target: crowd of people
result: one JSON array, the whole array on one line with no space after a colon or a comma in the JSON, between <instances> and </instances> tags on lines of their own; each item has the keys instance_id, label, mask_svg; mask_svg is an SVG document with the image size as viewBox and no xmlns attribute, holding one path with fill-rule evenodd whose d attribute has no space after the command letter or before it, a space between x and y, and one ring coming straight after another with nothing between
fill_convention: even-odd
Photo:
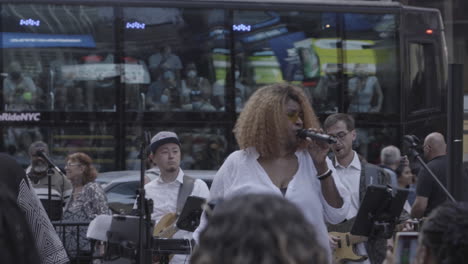
<instances>
[{"instance_id":1,"label":"crowd of people","mask_svg":"<svg viewBox=\"0 0 468 264\"><path fill-rule=\"evenodd\" d=\"M156 178L145 182L145 198L153 200L150 216L153 222L159 224L170 216L179 216L189 196L200 197L215 206L205 206L197 230L179 230L171 233L161 232L153 235L164 238L196 240L194 254L178 255L169 258L171 264L182 263L208 264L223 263L334 263L339 259L340 263L399 264L398 254L391 252L392 236L399 232L414 231L414 218L424 218L420 231L414 263L461 263L468 258L468 203L448 201L447 195L425 168L420 168L417 177L413 173L415 166L396 146L387 146L381 150L381 165L375 165L368 162L353 149L353 143L359 134L352 115L343 113L330 114L321 126L307 95L301 88L288 84L272 84L256 90L246 103L238 118L233 132L240 148L228 156L217 173L210 188L205 182L185 174L180 166L183 156L180 137L172 131L161 131L153 136L148 147L148 159L153 166L147 172L156 174ZM8 234L16 244L10 253L25 263L90 263L95 245L86 236L86 225L98 216L110 214L106 196L100 185L95 182L97 175L92 158L83 152L71 153L66 158L65 173L51 165L47 158L49 150L46 143L41 141L32 143L29 149L31 164L25 171L10 157L0 154L0 168L3 172L0 188L7 188L16 201L7 205L20 219L14 223L6 221L6 215L0 215L3 226L0 233L4 234L7 226L12 225L18 233ZM337 249L343 247L342 236L350 232L354 224L359 225L358 215L370 186L383 186L394 192L402 190L409 194L399 208L397 218L388 223L389 233L371 232L364 242L355 243L351 248L363 259L355 263L344 256L336 257ZM428 166L444 185L447 179L446 143L442 134L434 132L424 137L423 154ZM335 142L330 144L315 137L299 137L296 132L301 129L335 138ZM59 221L52 221L51 199L52 195L60 208ZM154 74L162 73L157 66L161 64L164 56L152 57ZM164 62L177 70L183 69L175 57L170 57ZM36 258L28 261L23 250L29 250ZM186 92L181 100L187 103L191 93ZM154 93L162 97L166 92L155 88ZM28 237L34 237L33 241L19 245ZM135 202L135 210L142 204L140 199ZM371 218L373 229L379 219ZM343 235L329 234L336 229ZM192 82L186 81L186 91ZM199 100L206 100L201 92ZM202 84L202 78L193 80ZM194 64L190 71L196 71ZM75 223L75 227L66 224Z\"/></svg>"}]
</instances>

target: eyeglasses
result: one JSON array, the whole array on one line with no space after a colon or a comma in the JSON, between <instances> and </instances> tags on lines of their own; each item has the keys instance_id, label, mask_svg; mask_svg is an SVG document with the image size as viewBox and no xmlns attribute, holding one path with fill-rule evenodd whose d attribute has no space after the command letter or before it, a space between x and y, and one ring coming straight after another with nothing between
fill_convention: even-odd
<instances>
[{"instance_id":1,"label":"eyeglasses","mask_svg":"<svg viewBox=\"0 0 468 264\"><path fill-rule=\"evenodd\" d=\"M342 131L336 134L337 135L329 134L330 135L336 137L336 138L341 141L352 131L346 131L348 132Z\"/></svg>"},{"instance_id":2,"label":"eyeglasses","mask_svg":"<svg viewBox=\"0 0 468 264\"><path fill-rule=\"evenodd\" d=\"M74 163L76 164L71 163L67 163L65 166L65 168L75 166L79 166L82 164L78 163Z\"/></svg>"},{"instance_id":3,"label":"eyeglasses","mask_svg":"<svg viewBox=\"0 0 468 264\"><path fill-rule=\"evenodd\" d=\"M294 123L297 122L297 121L300 117L302 121L304 118L304 113L302 112L289 112L286 114L289 120Z\"/></svg>"}]
</instances>

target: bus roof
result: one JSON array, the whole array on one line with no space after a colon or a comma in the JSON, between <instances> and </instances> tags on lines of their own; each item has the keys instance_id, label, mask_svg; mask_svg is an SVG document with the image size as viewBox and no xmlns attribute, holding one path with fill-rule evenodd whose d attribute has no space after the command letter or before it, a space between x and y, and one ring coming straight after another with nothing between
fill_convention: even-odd
<instances>
[{"instance_id":1,"label":"bus roof","mask_svg":"<svg viewBox=\"0 0 468 264\"><path fill-rule=\"evenodd\" d=\"M255 5L272 4L286 4L284 5L297 4L306 5L310 4L322 6L351 6L386 7L399 7L403 5L399 2L379 1L363 1L355 0L357 1L347 0L309 0L171 0L173 1L167 0L0 0L0 3L13 3L17 4L24 3L22 4L33 3L44 3L65 4L69 3L78 4L105 3L135 4L160 4L164 5L199 4L204 4L222 3L227 5L234 4L251 4Z\"/></svg>"},{"instance_id":2,"label":"bus roof","mask_svg":"<svg viewBox=\"0 0 468 264\"><path fill-rule=\"evenodd\" d=\"M208 7L212 8L213 3L219 3L218 8L234 8L239 9L250 8L254 9L263 8L270 4L277 8L292 8L312 6L322 9L335 9L339 7L352 11L358 9L370 9L375 8L380 9L382 8L391 9L410 8L414 10L421 10L438 12L438 10L433 8L429 8L406 6L399 2L389 1L376 1L354 0L0 0L0 3L28 4L66 4L91 5L114 4L134 6L149 6L154 5L180 7Z\"/></svg>"}]
</instances>

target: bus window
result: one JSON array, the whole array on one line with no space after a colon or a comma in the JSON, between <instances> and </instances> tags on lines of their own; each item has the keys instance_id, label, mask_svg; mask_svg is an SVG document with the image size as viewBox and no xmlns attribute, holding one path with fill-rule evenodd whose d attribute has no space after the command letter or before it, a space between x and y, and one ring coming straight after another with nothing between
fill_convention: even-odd
<instances>
[{"instance_id":1,"label":"bus window","mask_svg":"<svg viewBox=\"0 0 468 264\"><path fill-rule=\"evenodd\" d=\"M296 11L253 11L235 10L233 17L233 24L236 47L236 71L240 71L236 78L236 109L240 110L244 102L255 90L264 85L286 81L302 87L318 112L336 112L337 110L338 64L337 47L334 43L338 37L336 24L327 23L328 13L308 13Z\"/></svg>"},{"instance_id":2,"label":"bus window","mask_svg":"<svg viewBox=\"0 0 468 264\"><path fill-rule=\"evenodd\" d=\"M116 91L115 78L118 72L112 60L115 49L112 8L57 5L21 4L4 4L2 10L3 38L4 42L2 53L4 65L3 94L5 111L28 111L32 110L49 111L104 111L115 110Z\"/></svg>"},{"instance_id":3,"label":"bus window","mask_svg":"<svg viewBox=\"0 0 468 264\"><path fill-rule=\"evenodd\" d=\"M159 128L156 130L152 128L145 129L145 131L151 131L151 135L155 135L156 133L164 130L173 131L178 134L181 144L181 168L188 170L217 170L220 166L228 154L226 138L225 137L225 129L213 127L197 128L172 127L170 128ZM139 170L141 162L138 158L139 150L138 137L132 135L139 135L138 128L130 127L132 128L127 128L126 146L126 168L130 170ZM155 166L153 164L147 163L147 167Z\"/></svg>"},{"instance_id":4,"label":"bus window","mask_svg":"<svg viewBox=\"0 0 468 264\"><path fill-rule=\"evenodd\" d=\"M380 164L380 152L383 147L394 144L398 141L398 128L389 126L381 128L377 128L361 127L360 124L357 124L356 132L357 136L353 144L353 148L362 156L367 158L369 162L376 164Z\"/></svg>"},{"instance_id":5,"label":"bus window","mask_svg":"<svg viewBox=\"0 0 468 264\"><path fill-rule=\"evenodd\" d=\"M346 103L348 106L347 111L351 113L396 113L399 108L399 95L398 91L399 83L399 71L397 61L397 56L395 15L389 14L361 14L347 13L343 15L344 23L343 22L345 39L343 40L344 64L344 74L347 78L347 94Z\"/></svg>"},{"instance_id":6,"label":"bus window","mask_svg":"<svg viewBox=\"0 0 468 264\"><path fill-rule=\"evenodd\" d=\"M428 110L441 109L441 90L442 88L437 81L437 66L436 59L434 45L429 43L410 43L408 52L409 54L409 88L410 86L408 101L408 108L412 114L413 113Z\"/></svg>"},{"instance_id":7,"label":"bus window","mask_svg":"<svg viewBox=\"0 0 468 264\"><path fill-rule=\"evenodd\" d=\"M30 159L28 151L29 147L33 142L41 140L41 141L45 140L45 136L44 130L39 127L35 126L9 126L4 128L2 132L2 139L5 146L5 152L15 157L21 166L22 165L25 169L30 163Z\"/></svg>"},{"instance_id":8,"label":"bus window","mask_svg":"<svg viewBox=\"0 0 468 264\"><path fill-rule=\"evenodd\" d=\"M30 159L28 151L30 145L34 142L40 140L46 142L49 148L51 158L57 166L63 168L66 156L75 152L84 152L88 154L93 158L95 167L100 171L112 170L115 166L115 144L114 129L106 124L102 123L93 122L86 126L80 126L55 128L51 128L47 126L10 126L3 130L2 139L8 154L15 156L20 164L25 168L30 164Z\"/></svg>"},{"instance_id":9,"label":"bus window","mask_svg":"<svg viewBox=\"0 0 468 264\"><path fill-rule=\"evenodd\" d=\"M131 57L135 65L139 65L137 71L130 73L142 78L125 81L125 99L127 111L140 110L161 112L166 111L224 111L224 100L220 104L215 99L216 95L224 94L223 88L215 95L213 89L214 84L219 84L220 80L225 80L218 71L227 72L228 63L226 61L230 56L222 58L216 55L215 50L227 50L228 44L226 37L224 10L214 10L167 8L128 8L123 9L125 29L124 34L124 47L126 56Z\"/></svg>"}]
</instances>

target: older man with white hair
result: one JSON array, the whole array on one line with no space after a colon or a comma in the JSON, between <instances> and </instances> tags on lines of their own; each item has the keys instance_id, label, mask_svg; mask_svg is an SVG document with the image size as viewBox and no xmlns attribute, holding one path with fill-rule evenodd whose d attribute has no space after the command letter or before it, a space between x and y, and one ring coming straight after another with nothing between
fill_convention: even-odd
<instances>
[{"instance_id":1,"label":"older man with white hair","mask_svg":"<svg viewBox=\"0 0 468 264\"><path fill-rule=\"evenodd\" d=\"M397 186L397 176L395 171L398 167L400 165L401 159L402 158L400 150L395 146L391 145L385 147L381 150L380 157L381 163L380 167L384 168L385 171L389 174L391 178L391 182L392 186Z\"/></svg>"}]
</instances>

